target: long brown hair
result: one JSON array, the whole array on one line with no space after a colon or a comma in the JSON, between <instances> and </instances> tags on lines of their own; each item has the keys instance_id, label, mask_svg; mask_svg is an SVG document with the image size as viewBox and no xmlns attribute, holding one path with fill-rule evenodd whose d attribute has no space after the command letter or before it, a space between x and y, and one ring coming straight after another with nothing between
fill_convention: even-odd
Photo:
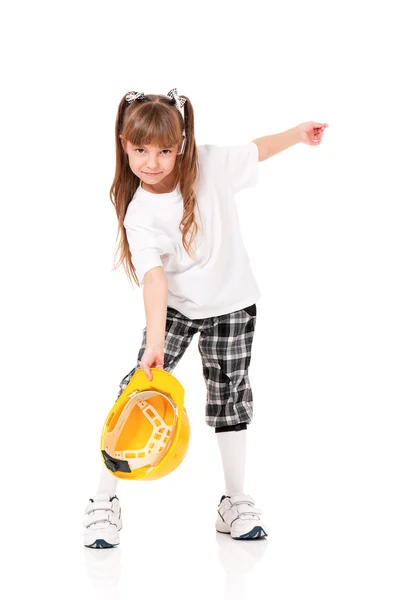
<instances>
[{"instance_id":1,"label":"long brown hair","mask_svg":"<svg viewBox=\"0 0 398 600\"><path fill-rule=\"evenodd\" d=\"M115 176L110 191L110 199L115 208L118 221L117 246L115 253L114 270L122 263L130 281L140 285L131 257L126 232L123 224L127 209L140 183L139 177L132 172L128 159L121 142L120 135L134 145L154 144L164 148L177 144L181 145L183 138L182 133L185 128L186 141L184 153L176 158L177 179L183 200L183 215L180 225L183 247L192 258L193 252L191 246L198 230L195 218L196 196L196 189L199 173L198 155L194 133L194 114L192 104L186 96L179 96L185 99L184 108L184 120L174 101L166 95L145 95L145 97L129 103L124 96L118 107L115 130L116 156ZM119 258L116 264L117 254Z\"/></svg>"}]
</instances>

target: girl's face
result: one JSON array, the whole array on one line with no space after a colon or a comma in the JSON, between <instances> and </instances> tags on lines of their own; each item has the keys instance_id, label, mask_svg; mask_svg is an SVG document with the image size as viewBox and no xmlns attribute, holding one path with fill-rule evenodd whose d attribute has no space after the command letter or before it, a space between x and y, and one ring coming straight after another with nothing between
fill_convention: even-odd
<instances>
[{"instance_id":1,"label":"girl's face","mask_svg":"<svg viewBox=\"0 0 398 600\"><path fill-rule=\"evenodd\" d=\"M163 148L155 145L137 146L128 141L122 140L123 147L129 158L129 164L132 171L136 175L145 183L152 185L157 184L172 173L175 165L178 149L178 145Z\"/></svg>"}]
</instances>

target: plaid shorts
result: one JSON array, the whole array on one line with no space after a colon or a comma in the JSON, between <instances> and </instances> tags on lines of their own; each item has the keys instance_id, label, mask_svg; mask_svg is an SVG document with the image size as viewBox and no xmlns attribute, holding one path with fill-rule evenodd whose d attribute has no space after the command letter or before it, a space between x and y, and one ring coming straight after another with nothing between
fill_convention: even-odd
<instances>
[{"instance_id":1,"label":"plaid shorts","mask_svg":"<svg viewBox=\"0 0 398 600\"><path fill-rule=\"evenodd\" d=\"M164 353L164 370L171 373L180 360L195 334L199 333L198 347L202 359L203 373L207 390L207 398L205 412L206 423L213 427L225 427L248 423L252 420L253 408L253 398L248 373L251 357L251 351L257 313L255 304L244 309L220 316L192 320L171 307L167 308L166 330ZM137 364L123 379L120 384L119 397L140 365L146 343L146 329L144 329L142 343L138 355Z\"/></svg>"}]
</instances>

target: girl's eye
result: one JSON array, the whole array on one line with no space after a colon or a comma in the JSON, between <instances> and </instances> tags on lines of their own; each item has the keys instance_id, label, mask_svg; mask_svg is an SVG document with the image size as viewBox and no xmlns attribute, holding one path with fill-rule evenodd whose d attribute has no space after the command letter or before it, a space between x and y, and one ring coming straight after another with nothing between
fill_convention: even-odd
<instances>
[{"instance_id":1,"label":"girl's eye","mask_svg":"<svg viewBox=\"0 0 398 600\"><path fill-rule=\"evenodd\" d=\"M141 148L137 148L136 151L136 152L140 154L142 153L141 150L144 152L145 152L145 149ZM170 153L170 150L168 149L166 149L161 152L165 152Z\"/></svg>"}]
</instances>

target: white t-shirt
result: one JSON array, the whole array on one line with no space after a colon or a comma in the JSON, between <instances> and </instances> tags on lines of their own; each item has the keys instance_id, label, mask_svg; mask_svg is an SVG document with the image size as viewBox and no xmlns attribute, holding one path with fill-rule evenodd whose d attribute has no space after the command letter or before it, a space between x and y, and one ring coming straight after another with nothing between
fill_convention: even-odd
<instances>
[{"instance_id":1,"label":"white t-shirt","mask_svg":"<svg viewBox=\"0 0 398 600\"><path fill-rule=\"evenodd\" d=\"M199 167L200 177L196 195L198 207L196 218L199 230L195 239L196 251L195 261L189 257L182 244L182 236L179 227L183 214L183 201L178 187L170 193L154 194L143 189L141 183L128 207L124 221L132 259L140 284L148 270L158 266L163 266L168 282L168 305L191 319L199 319L217 316L239 310L253 304L260 298L261 294L252 272L249 259L242 240L234 196L238 191L255 186L258 179L258 148L254 142L241 145L223 147L212 145L198 146Z\"/></svg>"}]
</instances>

